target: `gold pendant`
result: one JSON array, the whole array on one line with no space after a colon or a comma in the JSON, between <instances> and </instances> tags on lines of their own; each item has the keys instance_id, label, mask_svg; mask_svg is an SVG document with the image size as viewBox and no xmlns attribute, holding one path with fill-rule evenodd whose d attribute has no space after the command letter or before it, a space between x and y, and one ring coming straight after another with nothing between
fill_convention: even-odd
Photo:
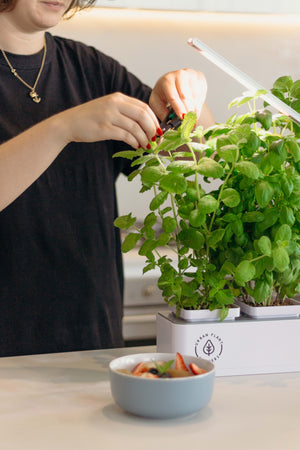
<instances>
[{"instance_id":1,"label":"gold pendant","mask_svg":"<svg viewBox=\"0 0 300 450\"><path fill-rule=\"evenodd\" d=\"M41 100L41 99L38 95L35 90L31 90L29 94L32 99L35 103L39 103Z\"/></svg>"}]
</instances>

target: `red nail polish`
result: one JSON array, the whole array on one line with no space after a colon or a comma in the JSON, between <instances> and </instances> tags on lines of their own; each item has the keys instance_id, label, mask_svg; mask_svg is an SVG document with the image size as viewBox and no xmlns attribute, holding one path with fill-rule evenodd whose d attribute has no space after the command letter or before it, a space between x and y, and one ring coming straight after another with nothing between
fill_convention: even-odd
<instances>
[{"instance_id":1,"label":"red nail polish","mask_svg":"<svg viewBox=\"0 0 300 450\"><path fill-rule=\"evenodd\" d=\"M157 134L158 136L162 136L163 134L163 132L161 128L158 128L157 130Z\"/></svg>"},{"instance_id":2,"label":"red nail polish","mask_svg":"<svg viewBox=\"0 0 300 450\"><path fill-rule=\"evenodd\" d=\"M138 146L138 149L142 148L141 147L140 143Z\"/></svg>"},{"instance_id":3,"label":"red nail polish","mask_svg":"<svg viewBox=\"0 0 300 450\"><path fill-rule=\"evenodd\" d=\"M157 135L153 136L151 140L154 142L155 140L156 142L156 136Z\"/></svg>"},{"instance_id":4,"label":"red nail polish","mask_svg":"<svg viewBox=\"0 0 300 450\"><path fill-rule=\"evenodd\" d=\"M185 113L182 114L182 119L184 119L185 115Z\"/></svg>"},{"instance_id":5,"label":"red nail polish","mask_svg":"<svg viewBox=\"0 0 300 450\"><path fill-rule=\"evenodd\" d=\"M149 142L146 147L146 148L150 150L151 148L151 146Z\"/></svg>"}]
</instances>

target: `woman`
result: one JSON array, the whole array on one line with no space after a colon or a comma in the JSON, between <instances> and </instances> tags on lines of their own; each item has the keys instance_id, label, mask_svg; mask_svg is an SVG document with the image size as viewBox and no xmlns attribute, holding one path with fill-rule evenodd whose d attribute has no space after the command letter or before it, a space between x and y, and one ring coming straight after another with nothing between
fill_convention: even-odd
<instances>
[{"instance_id":1,"label":"woman","mask_svg":"<svg viewBox=\"0 0 300 450\"><path fill-rule=\"evenodd\" d=\"M206 126L213 119L204 103L206 92L205 78L201 73L189 69L172 72L161 77L152 91L116 61L98 51L79 42L52 36L47 30L57 24L62 17L94 3L93 1L73 0L0 0L0 99L0 211L0 352L1 356L93 349L119 346L123 345L121 323L123 282L119 235L112 223L116 215L115 182L120 172L130 173L130 162L111 158L115 152L127 147L146 148L150 140L160 133L159 122L166 114L168 103L180 117L193 108Z\"/></svg>"}]
</instances>

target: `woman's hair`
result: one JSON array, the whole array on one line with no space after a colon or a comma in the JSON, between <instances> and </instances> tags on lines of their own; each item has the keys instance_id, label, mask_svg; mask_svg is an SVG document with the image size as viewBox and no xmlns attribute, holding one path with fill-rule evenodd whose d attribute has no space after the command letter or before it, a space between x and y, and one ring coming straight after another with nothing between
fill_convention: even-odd
<instances>
[{"instance_id":1,"label":"woman's hair","mask_svg":"<svg viewBox=\"0 0 300 450\"><path fill-rule=\"evenodd\" d=\"M95 3L96 0L72 0L68 9L65 13L69 19L69 17L70 17L78 11L87 8L91 6ZM0 0L0 12L7 12L13 10L17 2L17 0Z\"/></svg>"}]
</instances>

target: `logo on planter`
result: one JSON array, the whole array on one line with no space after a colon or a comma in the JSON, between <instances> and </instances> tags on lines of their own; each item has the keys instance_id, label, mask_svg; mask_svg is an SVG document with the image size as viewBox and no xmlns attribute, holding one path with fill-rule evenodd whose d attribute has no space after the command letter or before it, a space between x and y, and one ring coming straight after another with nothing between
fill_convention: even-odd
<instances>
[{"instance_id":1,"label":"logo on planter","mask_svg":"<svg viewBox=\"0 0 300 450\"><path fill-rule=\"evenodd\" d=\"M223 341L219 336L212 332L213 333L206 333L198 337L195 343L195 353L197 357L201 357L209 360L213 362L219 359L222 353L223 349Z\"/></svg>"}]
</instances>

